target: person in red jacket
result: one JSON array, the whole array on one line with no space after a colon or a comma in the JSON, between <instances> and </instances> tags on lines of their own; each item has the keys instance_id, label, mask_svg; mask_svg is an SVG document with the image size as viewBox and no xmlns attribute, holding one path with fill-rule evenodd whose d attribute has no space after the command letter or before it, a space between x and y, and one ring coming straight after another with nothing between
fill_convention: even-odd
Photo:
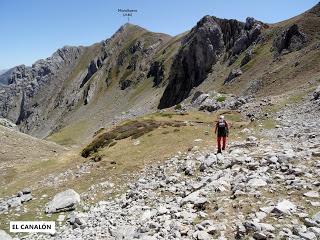
<instances>
[{"instance_id":1,"label":"person in red jacket","mask_svg":"<svg viewBox=\"0 0 320 240\"><path fill-rule=\"evenodd\" d=\"M221 115L218 120L215 127L215 134L217 134L217 141L218 149L217 153L221 153L221 150L225 150L226 146L226 138L228 137L229 131L228 123L225 120L223 115ZM221 146L221 140L222 142L222 149Z\"/></svg>"}]
</instances>

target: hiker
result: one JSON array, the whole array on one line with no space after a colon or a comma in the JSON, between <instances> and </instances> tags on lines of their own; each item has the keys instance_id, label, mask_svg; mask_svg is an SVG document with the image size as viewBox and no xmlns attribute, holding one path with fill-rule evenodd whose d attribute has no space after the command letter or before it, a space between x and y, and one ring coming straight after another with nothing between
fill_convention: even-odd
<instances>
[{"instance_id":1,"label":"hiker","mask_svg":"<svg viewBox=\"0 0 320 240\"><path fill-rule=\"evenodd\" d=\"M215 129L215 134L217 134L217 139L218 149L217 153L221 153L221 150L226 150L225 149L226 145L226 139L228 136L229 131L228 124L224 119L224 116L222 115L218 117L220 118L219 119L216 124ZM222 149L221 148L221 140L222 142Z\"/></svg>"}]
</instances>

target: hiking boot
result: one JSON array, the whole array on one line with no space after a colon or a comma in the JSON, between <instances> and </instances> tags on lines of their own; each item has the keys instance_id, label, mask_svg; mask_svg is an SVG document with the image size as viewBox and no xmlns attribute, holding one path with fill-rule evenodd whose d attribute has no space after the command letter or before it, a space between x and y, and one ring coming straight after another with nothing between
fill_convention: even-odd
<instances>
[{"instance_id":1,"label":"hiking boot","mask_svg":"<svg viewBox=\"0 0 320 240\"><path fill-rule=\"evenodd\" d=\"M222 153L221 149L218 149L217 154Z\"/></svg>"}]
</instances>

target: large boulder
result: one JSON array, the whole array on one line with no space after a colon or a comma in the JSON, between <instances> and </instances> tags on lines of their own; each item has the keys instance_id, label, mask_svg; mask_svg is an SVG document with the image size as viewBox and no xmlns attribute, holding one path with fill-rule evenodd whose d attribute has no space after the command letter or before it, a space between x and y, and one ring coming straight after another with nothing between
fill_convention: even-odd
<instances>
[{"instance_id":1,"label":"large boulder","mask_svg":"<svg viewBox=\"0 0 320 240\"><path fill-rule=\"evenodd\" d=\"M53 200L48 203L47 203L45 211L47 213L54 213L64 211L74 210L76 206L76 205L80 203L80 195L72 189L68 189L68 190L59 193L54 196Z\"/></svg>"},{"instance_id":2,"label":"large boulder","mask_svg":"<svg viewBox=\"0 0 320 240\"><path fill-rule=\"evenodd\" d=\"M286 200L283 200L276 205L271 212L277 214L281 215L282 214L290 214L296 211L297 210L297 206L291 202L285 199Z\"/></svg>"},{"instance_id":3,"label":"large boulder","mask_svg":"<svg viewBox=\"0 0 320 240\"><path fill-rule=\"evenodd\" d=\"M249 98L237 97L234 97L230 98L226 100L224 106L225 104L225 108L233 110L235 110L239 108L243 105L247 103L249 100Z\"/></svg>"},{"instance_id":4,"label":"large boulder","mask_svg":"<svg viewBox=\"0 0 320 240\"><path fill-rule=\"evenodd\" d=\"M13 238L3 230L0 229L0 239L3 240L10 240Z\"/></svg>"},{"instance_id":5,"label":"large boulder","mask_svg":"<svg viewBox=\"0 0 320 240\"><path fill-rule=\"evenodd\" d=\"M182 206L188 203L190 203L194 205L194 207L201 208L205 207L204 206L208 201L208 199L204 196L205 194L200 190L193 192L181 200L180 205Z\"/></svg>"},{"instance_id":6,"label":"large boulder","mask_svg":"<svg viewBox=\"0 0 320 240\"><path fill-rule=\"evenodd\" d=\"M305 34L300 31L298 25L294 24L289 27L283 31L282 30L281 34L276 37L273 42L273 48L276 52L275 56L281 54L283 50L288 50L289 52L297 50L299 50L303 47L307 40L307 38Z\"/></svg>"},{"instance_id":7,"label":"large boulder","mask_svg":"<svg viewBox=\"0 0 320 240\"><path fill-rule=\"evenodd\" d=\"M192 102L191 100L193 106L198 106L202 104L210 95L206 93L196 92L194 95L193 100L192 98Z\"/></svg>"},{"instance_id":8,"label":"large boulder","mask_svg":"<svg viewBox=\"0 0 320 240\"><path fill-rule=\"evenodd\" d=\"M7 200L7 202L8 206L13 208L16 207L20 206L22 203L21 199L19 198L21 197L13 197Z\"/></svg>"}]
</instances>

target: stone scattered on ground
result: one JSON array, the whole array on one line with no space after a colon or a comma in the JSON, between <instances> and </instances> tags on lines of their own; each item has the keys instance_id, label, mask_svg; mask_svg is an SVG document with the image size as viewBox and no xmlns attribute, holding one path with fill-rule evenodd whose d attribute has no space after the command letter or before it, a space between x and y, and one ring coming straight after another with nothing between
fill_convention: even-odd
<instances>
[{"instance_id":1,"label":"stone scattered on ground","mask_svg":"<svg viewBox=\"0 0 320 240\"><path fill-rule=\"evenodd\" d=\"M244 117L257 122L257 129L242 129L243 139L228 143L228 149L221 154L215 154L215 149L196 146L191 147L185 152L180 152L161 163L145 167L143 171L137 175L137 180L129 183L125 192L107 201L106 200L90 205L82 201L77 211L57 216L60 223L54 238L58 240L67 239L216 239L319 239L320 235L319 189L320 185L320 160L316 153L320 151L320 134L316 130L320 128L318 105L317 101L305 101L297 106L289 106L271 115L264 115L261 108L272 105L272 99L264 99L257 102L248 102L238 108ZM198 93L192 104L198 109L207 99L216 99L211 94ZM273 118L278 126L270 129L261 127L260 118ZM44 235L28 234L25 239L49 239Z\"/></svg>"},{"instance_id":2,"label":"stone scattered on ground","mask_svg":"<svg viewBox=\"0 0 320 240\"><path fill-rule=\"evenodd\" d=\"M14 196L8 198L2 199L0 199L0 214L3 213L5 213L11 209L20 207L22 204L31 200L32 200L31 189L27 188L26 188L21 191L20 191Z\"/></svg>"}]
</instances>

